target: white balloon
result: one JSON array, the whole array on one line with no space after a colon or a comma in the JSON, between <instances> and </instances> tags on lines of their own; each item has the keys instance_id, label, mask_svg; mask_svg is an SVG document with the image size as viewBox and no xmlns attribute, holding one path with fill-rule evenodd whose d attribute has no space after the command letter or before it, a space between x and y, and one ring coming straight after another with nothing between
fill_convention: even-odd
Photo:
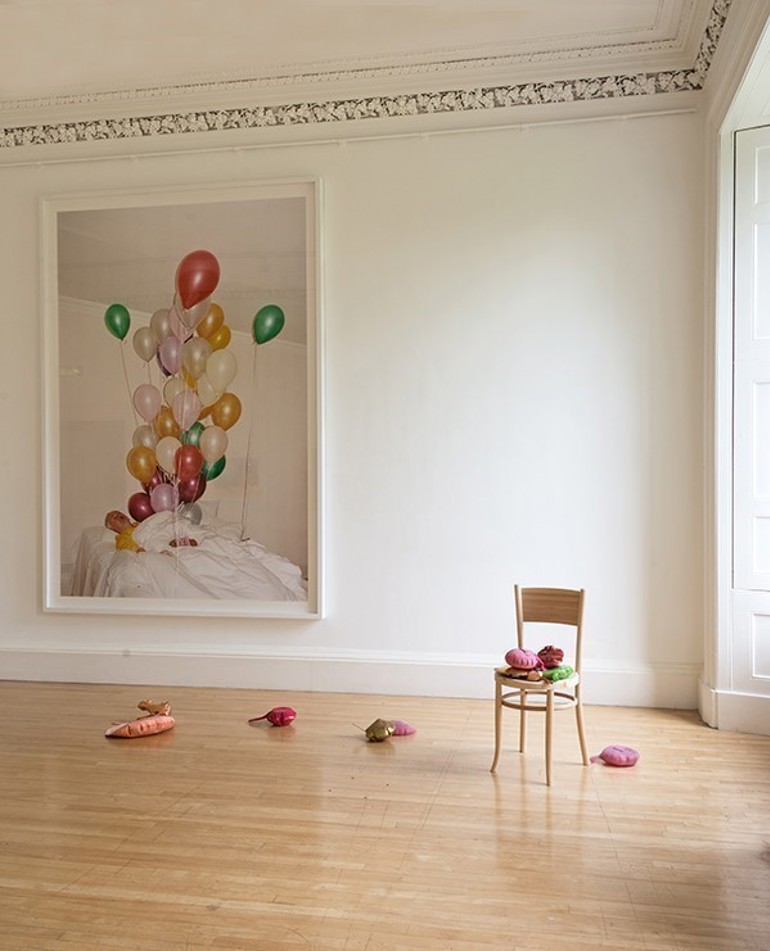
<instances>
[{"instance_id":1,"label":"white balloon","mask_svg":"<svg viewBox=\"0 0 770 951\"><path fill-rule=\"evenodd\" d=\"M157 442L157 437L153 427L148 424L144 424L137 427L134 432L132 438L132 442L133 446L144 446L148 448L154 449Z\"/></svg>"},{"instance_id":2,"label":"white balloon","mask_svg":"<svg viewBox=\"0 0 770 951\"><path fill-rule=\"evenodd\" d=\"M165 384L163 390L164 401L168 406L172 406L176 396L186 391L188 387L184 380L177 376L169 378Z\"/></svg>"},{"instance_id":3,"label":"white balloon","mask_svg":"<svg viewBox=\"0 0 770 951\"><path fill-rule=\"evenodd\" d=\"M172 333L169 321L169 309L161 309L154 312L150 321L150 325L158 341L161 342Z\"/></svg>"},{"instance_id":4,"label":"white balloon","mask_svg":"<svg viewBox=\"0 0 770 951\"><path fill-rule=\"evenodd\" d=\"M215 462L223 456L226 452L228 444L228 437L225 431L219 426L214 425L205 428L201 434L199 445L200 450L205 460L210 463Z\"/></svg>"},{"instance_id":5,"label":"white balloon","mask_svg":"<svg viewBox=\"0 0 770 951\"><path fill-rule=\"evenodd\" d=\"M205 373L199 377L197 384L197 391L203 407L207 407L211 406L217 401L224 391L219 391L214 388Z\"/></svg>"},{"instance_id":6,"label":"white balloon","mask_svg":"<svg viewBox=\"0 0 770 951\"><path fill-rule=\"evenodd\" d=\"M177 395L174 400L172 410L175 418L183 430L187 430L197 421L202 407L201 402L197 394L192 389Z\"/></svg>"},{"instance_id":7,"label":"white balloon","mask_svg":"<svg viewBox=\"0 0 770 951\"><path fill-rule=\"evenodd\" d=\"M155 449L156 458L158 463L166 473L173 474L175 470L175 456L177 451L182 445L178 438L171 436L167 436L159 440Z\"/></svg>"},{"instance_id":8,"label":"white balloon","mask_svg":"<svg viewBox=\"0 0 770 951\"><path fill-rule=\"evenodd\" d=\"M184 343L182 350L182 357L184 367L192 378L197 380L202 374L206 366L208 356L211 354L212 350L211 344L204 338L195 336Z\"/></svg>"},{"instance_id":9,"label":"white balloon","mask_svg":"<svg viewBox=\"0 0 770 951\"><path fill-rule=\"evenodd\" d=\"M141 327L135 331L132 340L134 350L137 354L144 362L148 362L154 358L158 350L158 341L153 328L149 327Z\"/></svg>"},{"instance_id":10,"label":"white balloon","mask_svg":"<svg viewBox=\"0 0 770 951\"><path fill-rule=\"evenodd\" d=\"M234 354L228 350L218 350L211 353L206 363L205 371L209 381L213 387L223 393L237 373L237 360Z\"/></svg>"}]
</instances>

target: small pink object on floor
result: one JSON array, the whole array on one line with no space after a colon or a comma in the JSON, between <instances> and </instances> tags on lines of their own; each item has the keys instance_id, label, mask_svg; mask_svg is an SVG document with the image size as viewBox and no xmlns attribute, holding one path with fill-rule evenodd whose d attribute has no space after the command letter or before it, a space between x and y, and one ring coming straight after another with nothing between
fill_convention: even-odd
<instances>
[{"instance_id":1,"label":"small pink object on floor","mask_svg":"<svg viewBox=\"0 0 770 951\"><path fill-rule=\"evenodd\" d=\"M639 752L632 748L621 745L611 745L604 748L601 753L590 758L591 763L601 760L608 765L619 767L629 767L635 765L639 758Z\"/></svg>"},{"instance_id":2,"label":"small pink object on floor","mask_svg":"<svg viewBox=\"0 0 770 951\"><path fill-rule=\"evenodd\" d=\"M286 726L293 722L297 715L295 710L290 707L275 707L262 716L249 719L248 722L253 723L266 719L272 726Z\"/></svg>"},{"instance_id":3,"label":"small pink object on floor","mask_svg":"<svg viewBox=\"0 0 770 951\"><path fill-rule=\"evenodd\" d=\"M391 721L395 727L392 735L397 736L411 735L416 733L416 728L401 720L396 719Z\"/></svg>"}]
</instances>

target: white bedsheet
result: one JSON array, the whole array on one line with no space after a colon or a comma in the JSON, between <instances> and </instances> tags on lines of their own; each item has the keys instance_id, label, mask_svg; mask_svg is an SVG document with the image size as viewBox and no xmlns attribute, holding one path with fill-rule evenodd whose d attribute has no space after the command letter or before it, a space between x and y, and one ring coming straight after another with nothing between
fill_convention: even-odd
<instances>
[{"instance_id":1,"label":"white bedsheet","mask_svg":"<svg viewBox=\"0 0 770 951\"><path fill-rule=\"evenodd\" d=\"M133 536L146 552L115 551L115 534L104 528L88 528L82 533L75 562L72 590L73 596L154 598L243 599L274 601L307 601L307 588L298 566L252 539L241 541L238 526L218 522L196 526L170 513L157 513L139 524ZM169 547L170 539L181 536L194 537L198 543L197 547Z\"/></svg>"}]
</instances>

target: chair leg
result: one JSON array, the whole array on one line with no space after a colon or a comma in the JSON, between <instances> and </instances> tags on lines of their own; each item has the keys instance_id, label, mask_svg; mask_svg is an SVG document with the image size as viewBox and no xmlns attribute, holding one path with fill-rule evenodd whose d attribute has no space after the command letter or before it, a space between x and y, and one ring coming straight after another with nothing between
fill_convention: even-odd
<instances>
[{"instance_id":1,"label":"chair leg","mask_svg":"<svg viewBox=\"0 0 770 951\"><path fill-rule=\"evenodd\" d=\"M579 693L577 695L577 702L575 708L578 734L583 764L585 766L589 766L589 761L585 736L583 716L582 703Z\"/></svg>"},{"instance_id":2,"label":"chair leg","mask_svg":"<svg viewBox=\"0 0 770 951\"><path fill-rule=\"evenodd\" d=\"M501 704L502 690L500 682L496 680L495 687L495 748L493 761L489 772L495 772L498 763L500 750L501 728L502 702Z\"/></svg>"},{"instance_id":3,"label":"chair leg","mask_svg":"<svg viewBox=\"0 0 770 951\"><path fill-rule=\"evenodd\" d=\"M526 694L524 691L520 691L519 696L521 705L519 712L520 717L519 728L519 752L523 754L526 750L526 711L525 707L526 701Z\"/></svg>"},{"instance_id":4,"label":"chair leg","mask_svg":"<svg viewBox=\"0 0 770 951\"><path fill-rule=\"evenodd\" d=\"M545 747L546 769L546 781L548 786L551 785L552 748L553 716L553 691L548 691L546 698L546 708L545 715L546 719L545 728Z\"/></svg>"}]
</instances>

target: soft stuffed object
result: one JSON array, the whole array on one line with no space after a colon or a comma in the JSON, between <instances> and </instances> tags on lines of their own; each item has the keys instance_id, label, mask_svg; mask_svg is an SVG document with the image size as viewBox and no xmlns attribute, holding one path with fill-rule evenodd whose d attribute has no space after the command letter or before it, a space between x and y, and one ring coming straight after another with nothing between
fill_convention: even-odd
<instances>
[{"instance_id":1,"label":"soft stuffed object","mask_svg":"<svg viewBox=\"0 0 770 951\"><path fill-rule=\"evenodd\" d=\"M547 645L538 652L538 656L542 661L546 669L550 669L558 667L562 662L564 658L564 652L559 648L552 645Z\"/></svg>"},{"instance_id":2,"label":"soft stuffed object","mask_svg":"<svg viewBox=\"0 0 770 951\"><path fill-rule=\"evenodd\" d=\"M266 719L272 726L286 726L293 722L297 715L295 709L288 707L275 707L262 716L255 717L248 720L249 724Z\"/></svg>"},{"instance_id":3,"label":"soft stuffed object","mask_svg":"<svg viewBox=\"0 0 770 951\"><path fill-rule=\"evenodd\" d=\"M415 733L417 729L404 721L397 719L390 722L392 722L394 726L394 730L393 735L396 736L411 735Z\"/></svg>"},{"instance_id":4,"label":"soft stuffed object","mask_svg":"<svg viewBox=\"0 0 770 951\"><path fill-rule=\"evenodd\" d=\"M363 731L368 742L382 742L392 736L403 736L415 734L416 729L412 726L404 721L398 719L392 720L386 720L378 718L374 721L364 730L360 727Z\"/></svg>"},{"instance_id":5,"label":"soft stuffed object","mask_svg":"<svg viewBox=\"0 0 770 951\"><path fill-rule=\"evenodd\" d=\"M629 767L635 765L639 758L640 753L632 748L621 745L611 745L604 748L600 754L591 757L591 764L599 760L609 765L617 767Z\"/></svg>"},{"instance_id":6,"label":"soft stuffed object","mask_svg":"<svg viewBox=\"0 0 770 951\"><path fill-rule=\"evenodd\" d=\"M392 721L388 721L378 718L369 725L364 732L368 742L382 742L395 733L395 726Z\"/></svg>"},{"instance_id":7,"label":"soft stuffed object","mask_svg":"<svg viewBox=\"0 0 770 951\"><path fill-rule=\"evenodd\" d=\"M505 655L505 661L508 666L516 670L524 670L543 669L543 661L533 651L521 648L515 648L508 651Z\"/></svg>"},{"instance_id":8,"label":"soft stuffed object","mask_svg":"<svg viewBox=\"0 0 770 951\"><path fill-rule=\"evenodd\" d=\"M169 715L171 712L171 704L167 701L158 702L150 700L142 700L137 705L138 709L145 711L149 714L154 715L160 714L165 715Z\"/></svg>"},{"instance_id":9,"label":"soft stuffed object","mask_svg":"<svg viewBox=\"0 0 770 951\"><path fill-rule=\"evenodd\" d=\"M569 678L574 673L574 669L568 665L560 665L546 670L542 672L543 679L554 681L559 681Z\"/></svg>"},{"instance_id":10,"label":"soft stuffed object","mask_svg":"<svg viewBox=\"0 0 770 951\"><path fill-rule=\"evenodd\" d=\"M172 716L159 714L139 718L134 720L114 724L103 734L109 738L133 738L155 734L169 730L175 726L175 720Z\"/></svg>"}]
</instances>

